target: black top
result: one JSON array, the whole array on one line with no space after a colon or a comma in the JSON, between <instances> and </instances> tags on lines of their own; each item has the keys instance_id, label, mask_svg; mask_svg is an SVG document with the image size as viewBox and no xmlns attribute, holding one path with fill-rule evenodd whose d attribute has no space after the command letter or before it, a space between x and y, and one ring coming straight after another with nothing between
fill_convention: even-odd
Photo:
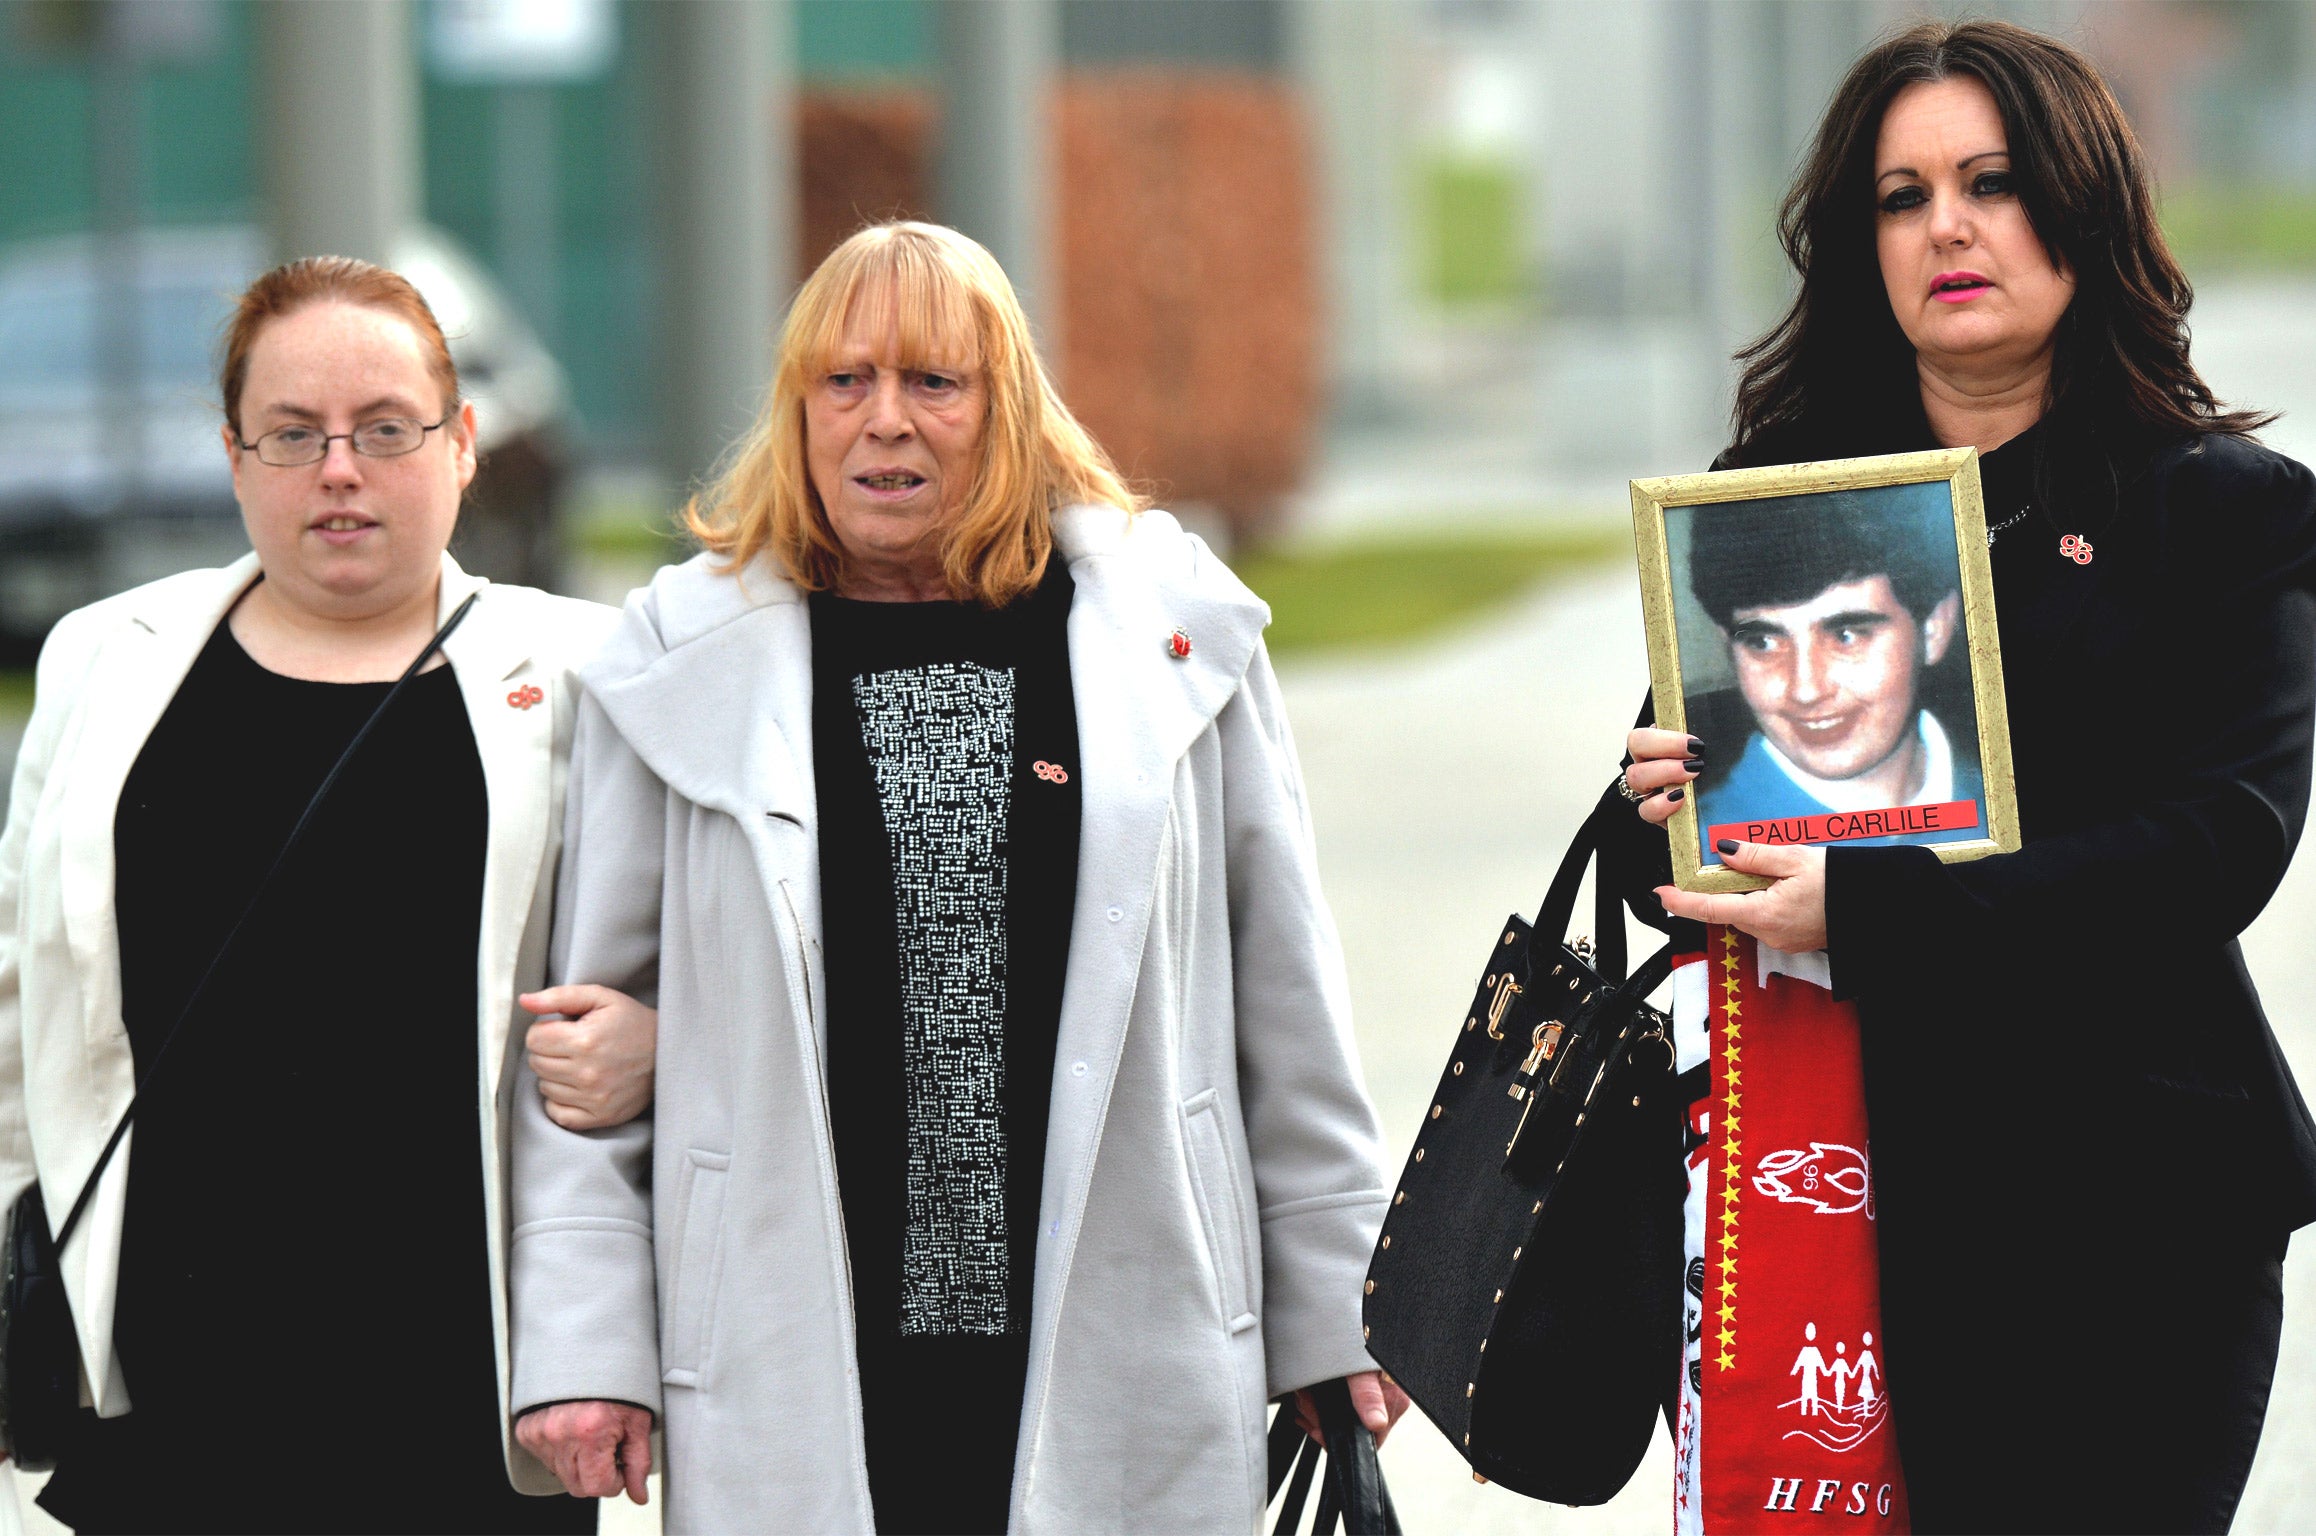
<instances>
[{"instance_id":1,"label":"black top","mask_svg":"<svg viewBox=\"0 0 2316 1536\"><path fill-rule=\"evenodd\" d=\"M119 1420L83 1419L42 1502L82 1530L592 1530L592 1505L516 1495L503 1468L482 1181L476 966L488 813L482 769L454 673L446 665L414 680L353 759L176 1040L132 1130L115 1338L134 1408ZM141 1082L190 993L324 776L391 685L311 683L261 669L220 624L143 747L118 798L114 838L123 1013Z\"/></svg>"},{"instance_id":2,"label":"black top","mask_svg":"<svg viewBox=\"0 0 2316 1536\"><path fill-rule=\"evenodd\" d=\"M1073 585L1057 560L1039 588L1001 611L966 604L858 602L818 593L811 600L815 749L829 1026L829 1102L851 1259L871 1491L880 1532L1004 1530L1027 1359L1045 1138L1077 866L1080 806L1078 741L1065 629Z\"/></svg>"},{"instance_id":3,"label":"black top","mask_svg":"<svg viewBox=\"0 0 2316 1536\"><path fill-rule=\"evenodd\" d=\"M1993 1529L2036 1528L1969 1478L1991 1476L1983 1452L2035 1459L2052 1498L2082 1469L2010 1418L2026 1404L1988 1373L1997 1359L2055 1361L2049 1416L2115 1448L2131 1445L2137 1333L2182 1337L2143 1287L2155 1263L2272 1264L2285 1232L2316 1219L2316 1128L2271 1031L2236 941L2282 880L2305 823L2316 712L2316 476L2249 440L2216 434L2149 445L2113 473L2049 422L1983 458L1988 523L2031 513L1997 535L1991 553L2023 851L1950 865L1920 847L1828 849L1826 905L1833 986L1857 1003L1863 1033L1891 1392L1919 1520L1958 1522L1973 1498ZM1667 877L1665 835L1631 817L1629 900L1642 920L1673 929L1646 886ZM1844 444L1797 442L1753 461L1841 457ZM2091 540L2088 564L2060 556L2063 534ZM1917 1459L1925 1446L1952 1450L1937 1466Z\"/></svg>"}]
</instances>

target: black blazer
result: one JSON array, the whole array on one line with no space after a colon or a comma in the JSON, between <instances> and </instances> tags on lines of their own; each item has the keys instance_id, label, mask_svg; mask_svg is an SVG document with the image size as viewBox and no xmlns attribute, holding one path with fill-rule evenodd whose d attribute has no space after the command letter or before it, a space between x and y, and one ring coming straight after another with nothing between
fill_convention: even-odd
<instances>
[{"instance_id":1,"label":"black blazer","mask_svg":"<svg viewBox=\"0 0 2316 1536\"><path fill-rule=\"evenodd\" d=\"M2316 1218L2316 1127L2271 1032L2236 941L2285 875L2308 810L2316 692L2316 480L2305 467L2240 438L2212 435L2153 446L2115 479L2047 422L1982 461L1990 526L2030 507L1991 550L2024 847L2018 853L1945 866L1926 849L1833 847L1827 853L1828 950L1834 988L1857 1002L1876 1194L1884 1359L1917 1530L2222 1529L2249 1461L2274 1357L2284 1233ZM1669 875L1666 838L1633 816L1627 896L1641 918L1674 929L1645 886ZM1930 445L1922 439L1778 444L1757 463ZM2089 565L2057 555L2064 532L2092 540Z\"/></svg>"},{"instance_id":2,"label":"black blazer","mask_svg":"<svg viewBox=\"0 0 2316 1536\"><path fill-rule=\"evenodd\" d=\"M1991 550L2024 848L2017 854L1943 865L1925 848L1832 848L1827 858L1828 951L1836 990L1858 1002L1882 1206L1923 1241L2012 1222L2162 1232L2216 1222L2280 1234L2316 1219L2316 1128L2267 1021L2236 941L2284 877L2306 819L2316 714L2316 479L2306 467L2243 438L2211 434L2163 445L2124 476L2117 498L2060 496L2056 516L2036 493L2037 465L2062 462L2048 422L1988 455L1981 465L1990 525L2036 504ZM1664 837L1636 819L1625 888L1641 920L1673 930L1647 887L1669 877ZM2089 565L2057 555L2062 531L2092 539Z\"/></svg>"}]
</instances>

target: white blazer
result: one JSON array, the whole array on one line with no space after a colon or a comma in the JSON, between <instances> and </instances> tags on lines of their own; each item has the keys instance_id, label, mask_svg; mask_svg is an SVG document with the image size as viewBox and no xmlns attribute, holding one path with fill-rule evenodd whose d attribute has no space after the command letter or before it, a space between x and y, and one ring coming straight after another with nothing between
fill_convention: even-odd
<instances>
[{"instance_id":1,"label":"white blazer","mask_svg":"<svg viewBox=\"0 0 2316 1536\"><path fill-rule=\"evenodd\" d=\"M35 707L20 750L0 853L0 1201L11 1205L37 1176L52 1220L62 1220L133 1092L134 1064L124 1022L115 911L113 830L119 792L140 751L218 623L259 572L254 553L226 567L180 573L78 610L57 623L38 661ZM515 996L543 984L574 709L574 674L617 622L615 609L471 577L444 555L438 614L443 619L472 592L483 595L443 648L467 706L487 789L489 834L478 955L477 1095L488 1107L482 1151L500 1392L508 1388L504 1156L522 1034ZM85 1397L104 1418L128 1413L132 1403L111 1341L133 1127L60 1260L79 1335ZM510 1471L525 1491L556 1492L553 1476L510 1443Z\"/></svg>"}]
</instances>

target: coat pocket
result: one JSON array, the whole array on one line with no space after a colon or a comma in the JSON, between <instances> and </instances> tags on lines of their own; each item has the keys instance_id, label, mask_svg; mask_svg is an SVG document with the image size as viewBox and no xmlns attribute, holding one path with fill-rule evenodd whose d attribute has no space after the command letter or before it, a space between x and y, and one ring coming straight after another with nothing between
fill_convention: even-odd
<instances>
[{"instance_id":1,"label":"coat pocket","mask_svg":"<svg viewBox=\"0 0 2316 1536\"><path fill-rule=\"evenodd\" d=\"M1193 1188L1219 1288L1222 1314L1232 1334L1254 1327L1258 1319L1252 1309L1249 1234L1234 1161L1221 1121L1221 1109L1216 1091L1210 1088L1185 1101L1183 1111Z\"/></svg>"},{"instance_id":2,"label":"coat pocket","mask_svg":"<svg viewBox=\"0 0 2316 1536\"><path fill-rule=\"evenodd\" d=\"M720 1285L724 1212L730 1155L693 1149L688 1152L681 1203L682 1220L662 1343L663 1382L676 1385L699 1386L711 1329L714 1300Z\"/></svg>"}]
</instances>

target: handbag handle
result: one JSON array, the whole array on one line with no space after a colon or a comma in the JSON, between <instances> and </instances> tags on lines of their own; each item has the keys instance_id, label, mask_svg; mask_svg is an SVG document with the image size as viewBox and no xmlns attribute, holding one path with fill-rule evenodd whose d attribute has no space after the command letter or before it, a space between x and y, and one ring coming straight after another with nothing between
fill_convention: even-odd
<instances>
[{"instance_id":1,"label":"handbag handle","mask_svg":"<svg viewBox=\"0 0 2316 1536\"><path fill-rule=\"evenodd\" d=\"M145 1095L149 1092L169 1052L232 948L350 761L405 688L462 622L481 594L478 589L459 605L393 685L349 742L314 793L188 997L123 1112L53 1239L58 1253L62 1254Z\"/></svg>"},{"instance_id":2,"label":"handbag handle","mask_svg":"<svg viewBox=\"0 0 2316 1536\"><path fill-rule=\"evenodd\" d=\"M1623 907L1609 877L1605 835L1610 815L1632 814L1631 806L1611 786L1582 824L1567 849L1532 926L1536 933L1560 941L1567 935L1574 913L1578 891L1588 865L1597 865L1594 895L1595 970L1606 980L1619 983L1625 977L1627 957Z\"/></svg>"},{"instance_id":3,"label":"handbag handle","mask_svg":"<svg viewBox=\"0 0 2316 1536\"><path fill-rule=\"evenodd\" d=\"M1381 1472L1373 1436L1355 1413L1344 1378L1335 1378L1309 1387L1328 1446L1324 1452L1296 1424L1293 1395L1281 1399L1268 1438L1269 1497L1276 1498L1291 1466L1292 1478L1272 1536L1293 1536L1323 1455L1327 1467L1312 1525L1312 1536L1332 1536L1339 1523L1347 1536L1399 1536L1401 1527Z\"/></svg>"}]
</instances>

